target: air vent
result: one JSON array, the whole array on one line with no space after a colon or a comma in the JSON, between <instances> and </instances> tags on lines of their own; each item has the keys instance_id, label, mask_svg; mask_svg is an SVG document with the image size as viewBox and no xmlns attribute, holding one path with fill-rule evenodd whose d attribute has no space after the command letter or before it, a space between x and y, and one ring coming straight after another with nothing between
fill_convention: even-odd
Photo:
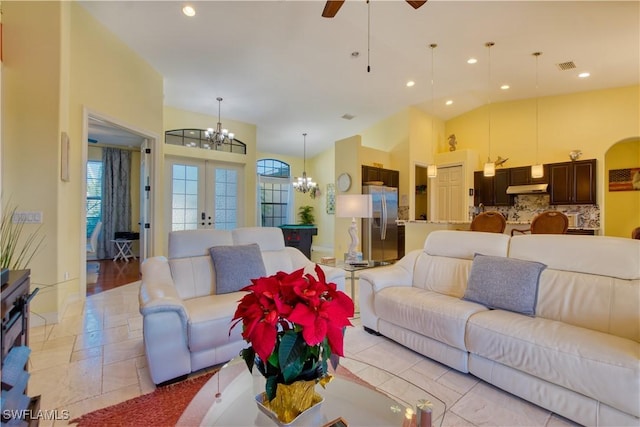
<instances>
[{"instance_id":1,"label":"air vent","mask_svg":"<svg viewBox=\"0 0 640 427\"><path fill-rule=\"evenodd\" d=\"M565 62L557 64L558 68L563 71L568 70L575 69L576 67L575 63L572 61L569 61Z\"/></svg>"},{"instance_id":2,"label":"air vent","mask_svg":"<svg viewBox=\"0 0 640 427\"><path fill-rule=\"evenodd\" d=\"M356 117L355 116L351 114L343 114L345 115L341 116L343 119L347 120L351 120Z\"/></svg>"}]
</instances>

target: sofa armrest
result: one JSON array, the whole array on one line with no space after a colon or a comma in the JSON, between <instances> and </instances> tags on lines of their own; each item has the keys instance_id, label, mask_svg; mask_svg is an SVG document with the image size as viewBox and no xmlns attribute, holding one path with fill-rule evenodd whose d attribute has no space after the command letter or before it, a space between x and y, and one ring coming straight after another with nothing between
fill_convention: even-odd
<instances>
[{"instance_id":1,"label":"sofa armrest","mask_svg":"<svg viewBox=\"0 0 640 427\"><path fill-rule=\"evenodd\" d=\"M370 284L374 293L391 286L412 286L413 280L413 272L416 260L422 250L416 250L410 252L395 264L388 266L365 270L361 271L359 275L361 282L365 281Z\"/></svg>"},{"instance_id":2,"label":"sofa armrest","mask_svg":"<svg viewBox=\"0 0 640 427\"><path fill-rule=\"evenodd\" d=\"M145 260L142 264L142 281L139 294L140 312L143 316L143 331L146 355L152 379L156 385L191 372L190 352L188 345L188 330L189 314L175 287L167 259L163 257L153 257Z\"/></svg>"},{"instance_id":3,"label":"sofa armrest","mask_svg":"<svg viewBox=\"0 0 640 427\"><path fill-rule=\"evenodd\" d=\"M324 273L327 281L328 282L336 283L338 290L345 291L345 273L342 269L334 267L323 265L318 264Z\"/></svg>"},{"instance_id":4,"label":"sofa armrest","mask_svg":"<svg viewBox=\"0 0 640 427\"><path fill-rule=\"evenodd\" d=\"M142 281L139 294L140 313L144 316L165 311L175 311L181 321L183 327L186 341L187 333L187 326L189 317L185 306L178 294L173 281L167 258L162 256L148 258L141 265L142 275Z\"/></svg>"}]
</instances>

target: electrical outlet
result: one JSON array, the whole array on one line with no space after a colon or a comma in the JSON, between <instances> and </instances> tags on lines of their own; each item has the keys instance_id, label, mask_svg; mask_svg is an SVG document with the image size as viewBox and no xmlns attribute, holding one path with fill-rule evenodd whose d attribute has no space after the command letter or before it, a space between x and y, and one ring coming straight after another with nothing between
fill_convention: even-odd
<instances>
[{"instance_id":1,"label":"electrical outlet","mask_svg":"<svg viewBox=\"0 0 640 427\"><path fill-rule=\"evenodd\" d=\"M43 211L17 211L13 214L12 221L13 223L36 224L41 224L43 221Z\"/></svg>"},{"instance_id":2,"label":"electrical outlet","mask_svg":"<svg viewBox=\"0 0 640 427\"><path fill-rule=\"evenodd\" d=\"M69 278L69 272L64 272L64 280L68 280Z\"/></svg>"}]
</instances>

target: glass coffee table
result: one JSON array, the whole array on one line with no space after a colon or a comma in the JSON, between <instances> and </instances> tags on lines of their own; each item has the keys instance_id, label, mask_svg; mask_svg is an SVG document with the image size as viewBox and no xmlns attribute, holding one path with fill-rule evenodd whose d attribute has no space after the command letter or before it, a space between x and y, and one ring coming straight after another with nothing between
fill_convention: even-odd
<instances>
[{"instance_id":1,"label":"glass coffee table","mask_svg":"<svg viewBox=\"0 0 640 427\"><path fill-rule=\"evenodd\" d=\"M432 415L433 420L442 414L445 408L435 397L418 389L415 402L407 402L402 398L392 397L379 389L366 383L350 372L341 373L341 368L324 390L319 384L315 390L325 398L319 411L311 411L302 415L296 420L294 425L320 427L339 418L343 419L351 426L402 426L406 421L407 408L414 410L418 399L425 399L435 403ZM264 390L264 379L255 368L253 374L249 372L244 361L238 357L223 366L201 389L188 406L176 426L275 426L275 422L257 408L255 397ZM410 387L417 389L414 385L383 370L384 375L391 376L396 390L405 390ZM369 365L366 369L377 369Z\"/></svg>"}]
</instances>

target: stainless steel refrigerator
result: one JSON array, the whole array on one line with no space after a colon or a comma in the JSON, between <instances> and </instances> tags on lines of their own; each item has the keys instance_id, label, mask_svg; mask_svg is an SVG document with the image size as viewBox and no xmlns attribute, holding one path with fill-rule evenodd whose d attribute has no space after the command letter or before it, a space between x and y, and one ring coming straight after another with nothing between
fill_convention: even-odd
<instances>
[{"instance_id":1,"label":"stainless steel refrigerator","mask_svg":"<svg viewBox=\"0 0 640 427\"><path fill-rule=\"evenodd\" d=\"M396 221L398 218L398 189L391 187L370 185L362 186L362 194L371 194L372 198L372 202L373 218L363 219L362 234L362 243L363 259L377 261L392 261L397 259L398 255L398 227Z\"/></svg>"}]
</instances>

